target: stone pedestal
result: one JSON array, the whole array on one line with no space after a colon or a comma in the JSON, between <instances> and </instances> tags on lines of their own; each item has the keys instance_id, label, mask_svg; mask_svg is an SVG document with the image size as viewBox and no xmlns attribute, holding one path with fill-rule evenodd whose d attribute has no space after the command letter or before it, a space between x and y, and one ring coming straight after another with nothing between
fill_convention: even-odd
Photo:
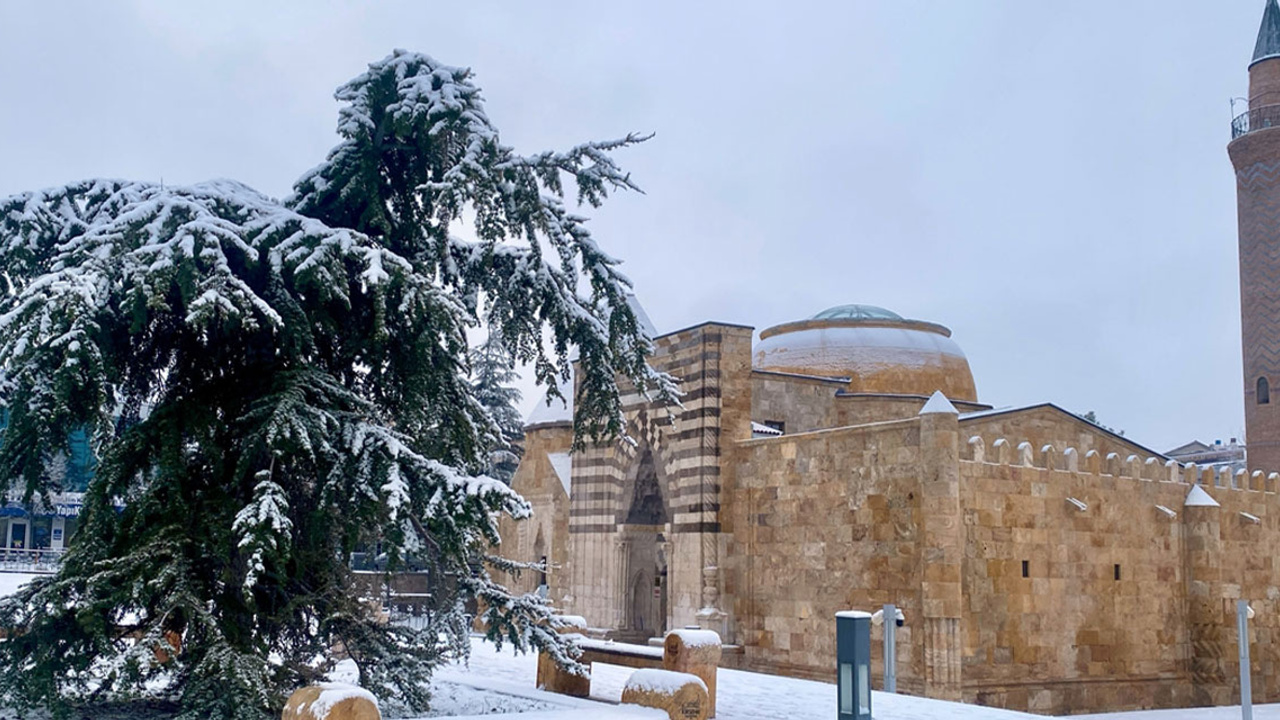
<instances>
[{"instance_id":1,"label":"stone pedestal","mask_svg":"<svg viewBox=\"0 0 1280 720\"><path fill-rule=\"evenodd\" d=\"M959 493L959 440L958 413L940 393L936 393L920 414L920 439L921 449L920 472L923 553L922 612L924 659L924 694L928 697L950 700L962 700L961 676L963 605L961 574L964 542Z\"/></svg>"},{"instance_id":2,"label":"stone pedestal","mask_svg":"<svg viewBox=\"0 0 1280 720\"><path fill-rule=\"evenodd\" d=\"M1234 618L1227 615L1220 570L1221 539L1220 516L1221 508L1215 504L1189 505L1183 508L1185 575L1187 584L1188 624L1191 645L1190 672L1196 705L1224 705L1233 702L1227 662L1230 653L1234 652L1235 644L1228 632L1228 625Z\"/></svg>"}]
</instances>

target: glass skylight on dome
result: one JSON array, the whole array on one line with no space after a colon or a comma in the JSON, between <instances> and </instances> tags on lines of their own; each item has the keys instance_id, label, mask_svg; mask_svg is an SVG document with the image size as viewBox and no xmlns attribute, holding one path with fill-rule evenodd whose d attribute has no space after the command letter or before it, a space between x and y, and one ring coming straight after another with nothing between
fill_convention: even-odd
<instances>
[{"instance_id":1,"label":"glass skylight on dome","mask_svg":"<svg viewBox=\"0 0 1280 720\"><path fill-rule=\"evenodd\" d=\"M841 319L864 320L904 320L901 316L889 310L877 306L854 304L849 304L829 308L815 315L810 319L817 320L832 320Z\"/></svg>"}]
</instances>

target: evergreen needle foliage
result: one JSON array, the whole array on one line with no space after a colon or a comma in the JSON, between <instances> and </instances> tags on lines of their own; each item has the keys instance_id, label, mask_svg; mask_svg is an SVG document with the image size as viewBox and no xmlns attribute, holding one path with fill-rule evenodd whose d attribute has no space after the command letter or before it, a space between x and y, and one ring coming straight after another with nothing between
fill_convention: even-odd
<instances>
[{"instance_id":1,"label":"evergreen needle foliage","mask_svg":"<svg viewBox=\"0 0 1280 720\"><path fill-rule=\"evenodd\" d=\"M338 90L341 143L280 203L230 180L179 188L101 179L0 199L0 272L7 284L0 308L0 396L11 417L0 448L0 476L26 502L47 501L62 489L55 468L74 429L89 431L97 461L78 531L59 571L0 603L0 704L48 708L63 716L85 704L160 698L177 702L183 718L260 720L277 714L287 692L329 671L338 645L358 664L361 684L388 701L422 707L430 668L466 648L466 602L479 600L491 640L544 649L569 664L572 652L546 623L549 608L535 596L511 596L488 572L520 568L485 552L497 541L496 517L528 515L528 505L502 483L482 475L495 426L468 377L466 331L487 319L510 357L532 366L543 386L566 374L571 347L579 352L577 437L606 437L622 430L617 377L670 397L672 382L645 364L651 349L625 299L629 284L563 200L567 180L583 202L596 207L610 190L635 189L609 153L645 139L637 136L524 156L501 143L468 71L398 50ZM432 569L434 608L421 632L379 623L346 567L350 551L378 543L393 567L409 556ZM454 234L464 224L474 228L475 241Z\"/></svg>"},{"instance_id":2,"label":"evergreen needle foliage","mask_svg":"<svg viewBox=\"0 0 1280 720\"><path fill-rule=\"evenodd\" d=\"M489 438L490 448L485 473L509 485L520 460L521 450L517 444L523 439L523 423L517 406L521 400L521 392L511 384L518 380L514 359L504 345L500 331L491 326L488 337L479 345L470 350L472 389L477 400L488 413L493 426L493 432Z\"/></svg>"}]
</instances>

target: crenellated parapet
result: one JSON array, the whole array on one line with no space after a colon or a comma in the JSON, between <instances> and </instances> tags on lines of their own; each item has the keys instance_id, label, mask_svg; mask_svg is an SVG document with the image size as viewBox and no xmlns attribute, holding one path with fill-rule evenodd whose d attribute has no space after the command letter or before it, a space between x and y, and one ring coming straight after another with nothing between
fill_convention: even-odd
<instances>
[{"instance_id":1,"label":"crenellated parapet","mask_svg":"<svg viewBox=\"0 0 1280 720\"><path fill-rule=\"evenodd\" d=\"M975 435L965 442L961 462L1031 468L1089 476L1120 478L1152 482L1195 484L1218 489L1275 494L1280 490L1280 472L1234 470L1184 463L1162 457L1131 454L1108 453L1105 457L1094 449L1082 453L1074 447L1068 447L1059 452L1052 444L1044 444L1037 452L1029 441L1015 442L1005 438L997 438L988 445L985 438Z\"/></svg>"}]
</instances>

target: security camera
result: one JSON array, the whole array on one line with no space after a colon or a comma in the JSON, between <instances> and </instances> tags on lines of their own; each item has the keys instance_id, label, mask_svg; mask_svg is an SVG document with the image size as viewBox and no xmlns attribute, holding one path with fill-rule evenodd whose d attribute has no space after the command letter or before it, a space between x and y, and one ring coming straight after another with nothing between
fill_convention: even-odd
<instances>
[{"instance_id":1,"label":"security camera","mask_svg":"<svg viewBox=\"0 0 1280 720\"><path fill-rule=\"evenodd\" d=\"M884 621L884 613L883 608L871 614L871 623L876 626L882 625ZM902 628L905 624L905 616L900 608L895 608L895 625Z\"/></svg>"}]
</instances>

